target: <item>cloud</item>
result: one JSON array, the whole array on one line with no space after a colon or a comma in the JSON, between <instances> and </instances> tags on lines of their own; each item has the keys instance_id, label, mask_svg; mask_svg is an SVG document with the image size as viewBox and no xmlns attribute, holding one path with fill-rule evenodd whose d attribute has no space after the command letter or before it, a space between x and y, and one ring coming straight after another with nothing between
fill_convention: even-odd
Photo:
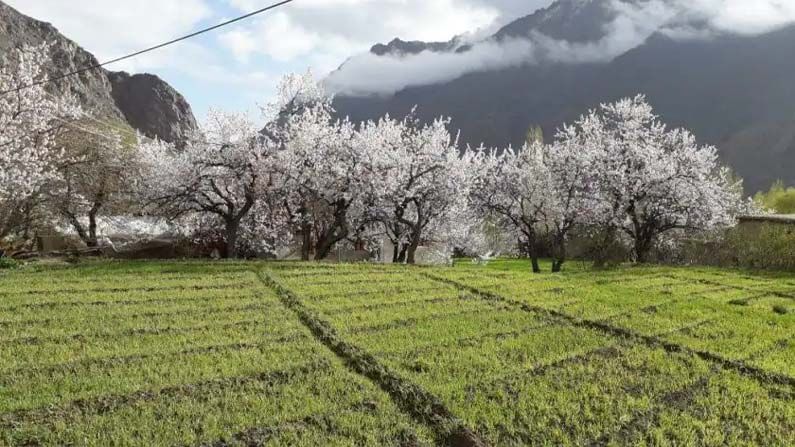
<instances>
[{"instance_id":1,"label":"cloud","mask_svg":"<svg viewBox=\"0 0 795 447\"><path fill-rule=\"evenodd\" d=\"M223 33L219 40L243 62L265 57L281 63L303 62L319 73L325 74L335 69L351 55L366 52L372 45L399 37L412 40L445 41L454 36L492 25L503 16L503 12L487 1L465 0L303 0L289 4L277 12L260 17ZM262 4L256 0L227 0L239 11L251 11Z\"/></svg>"},{"instance_id":2,"label":"cloud","mask_svg":"<svg viewBox=\"0 0 795 447\"><path fill-rule=\"evenodd\" d=\"M335 93L345 93L351 95L390 94L411 86L427 85L445 81L459 77L467 73L511 66L531 61L534 55L534 44L527 40L517 39L500 43L488 42L475 46L472 50L460 53L434 53L427 51L414 55L381 57L368 53L350 59L341 70L332 73L325 81L328 90Z\"/></svg>"},{"instance_id":3,"label":"cloud","mask_svg":"<svg viewBox=\"0 0 795 447\"><path fill-rule=\"evenodd\" d=\"M638 2L625 0L610 0L607 4L612 12L612 20L604 24L603 37L591 42L575 42L553 39L537 32L529 32L527 39L496 42L492 39L481 40L469 51L462 53L438 53L427 51L417 54L376 56L369 53L360 54L348 60L340 70L331 73L326 82L332 92L350 95L389 95L408 87L435 84L451 80L471 72L493 70L524 64L534 64L546 61L565 63L590 63L607 62L642 44L656 32L680 39L713 38L724 33L752 35L768 32L795 22L795 0L646 0Z\"/></svg>"},{"instance_id":4,"label":"cloud","mask_svg":"<svg viewBox=\"0 0 795 447\"><path fill-rule=\"evenodd\" d=\"M51 22L65 35L79 44L88 48L101 60L106 60L168 40L195 29L198 23L212 16L213 10L205 0L181 0L177 1L145 0L109 2L104 0L4 0L9 5L32 17ZM112 68L127 69L133 65L128 63Z\"/></svg>"},{"instance_id":5,"label":"cloud","mask_svg":"<svg viewBox=\"0 0 795 447\"><path fill-rule=\"evenodd\" d=\"M758 34L795 22L795 0L643 0L632 6L613 0L618 13L617 19L607 24L605 38L593 42L581 43L558 41L537 34L524 41L483 42L467 53L442 55L426 53L412 56L375 58L367 52L372 45L399 37L405 40L444 41L462 33L472 41L479 41L509 22L551 4L553 0L299 0L279 9L200 38L109 67L118 70L154 72L176 85L201 112L210 104L238 108L255 97L262 101L273 95L277 79L286 72L302 72L308 67L321 76L333 71L350 58L343 71L333 73L328 82L339 90L385 94L410 86L442 82L471 72L548 60L576 63L609 60L641 43L656 31L681 39L709 38L719 33ZM27 15L54 23L62 32L104 60L179 36L203 26L263 7L262 0L139 0L132 2L93 0L6 0Z\"/></svg>"},{"instance_id":6,"label":"cloud","mask_svg":"<svg viewBox=\"0 0 795 447\"><path fill-rule=\"evenodd\" d=\"M714 30L747 35L753 35L769 32L795 22L795 1L789 0L677 0L677 6L695 18L709 21Z\"/></svg>"},{"instance_id":7,"label":"cloud","mask_svg":"<svg viewBox=\"0 0 795 447\"><path fill-rule=\"evenodd\" d=\"M373 44L399 37L409 40L447 40L459 34L491 31L517 17L549 4L553 0L299 0L276 10L204 36L114 65L109 69L135 72L146 71L158 74L184 93L200 115L211 105L235 108L249 108L255 101L264 102L274 94L277 81L286 72L303 72L308 66L321 76L333 71L352 55L366 52ZM263 7L263 0L137 0L132 2L93 0L6 0L9 4L26 14L52 23L62 32L104 61L185 34L198 28Z\"/></svg>"}]
</instances>

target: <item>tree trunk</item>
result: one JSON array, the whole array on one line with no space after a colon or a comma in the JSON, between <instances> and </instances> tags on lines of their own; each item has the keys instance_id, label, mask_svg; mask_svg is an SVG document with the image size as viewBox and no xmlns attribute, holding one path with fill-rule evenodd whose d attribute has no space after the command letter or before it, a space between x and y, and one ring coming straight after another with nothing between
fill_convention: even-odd
<instances>
[{"instance_id":1,"label":"tree trunk","mask_svg":"<svg viewBox=\"0 0 795 447\"><path fill-rule=\"evenodd\" d=\"M335 244L344 238L347 234L347 232L343 230L344 235L340 236L336 235L335 231L330 231L319 240L316 247L315 260L322 260L327 259L333 249Z\"/></svg>"},{"instance_id":2,"label":"tree trunk","mask_svg":"<svg viewBox=\"0 0 795 447\"><path fill-rule=\"evenodd\" d=\"M226 258L230 259L234 259L238 256L236 243L237 241L239 225L239 221L235 220L227 220L226 225Z\"/></svg>"},{"instance_id":3,"label":"tree trunk","mask_svg":"<svg viewBox=\"0 0 795 447\"><path fill-rule=\"evenodd\" d=\"M534 251L531 255L531 261L532 269L533 273L541 273L541 270L539 264L537 255L536 255Z\"/></svg>"},{"instance_id":4,"label":"tree trunk","mask_svg":"<svg viewBox=\"0 0 795 447\"><path fill-rule=\"evenodd\" d=\"M402 264L406 262L407 252L408 248L408 244L402 243L404 244L400 244L400 248L397 259L397 263L398 263Z\"/></svg>"},{"instance_id":5,"label":"tree trunk","mask_svg":"<svg viewBox=\"0 0 795 447\"><path fill-rule=\"evenodd\" d=\"M94 248L98 246L97 229L97 225L96 212L92 211L88 214L89 222L88 235L88 239L86 243L89 248Z\"/></svg>"},{"instance_id":6,"label":"tree trunk","mask_svg":"<svg viewBox=\"0 0 795 447\"><path fill-rule=\"evenodd\" d=\"M537 240L534 229L523 231L524 234L527 239L527 253L531 260L531 264L533 273L541 273L541 271L538 260L538 246Z\"/></svg>"},{"instance_id":7,"label":"tree trunk","mask_svg":"<svg viewBox=\"0 0 795 447\"><path fill-rule=\"evenodd\" d=\"M398 242L393 242L393 250L392 263L398 263L399 261L400 252L401 248L401 244Z\"/></svg>"},{"instance_id":8,"label":"tree trunk","mask_svg":"<svg viewBox=\"0 0 795 447\"><path fill-rule=\"evenodd\" d=\"M636 241L635 246L635 250L636 262L640 264L644 264L648 262L649 253L651 249L651 242L647 240L642 239Z\"/></svg>"},{"instance_id":9,"label":"tree trunk","mask_svg":"<svg viewBox=\"0 0 795 447\"><path fill-rule=\"evenodd\" d=\"M561 235L555 235L553 242L553 257L552 272L557 273L561 271L562 267L566 260L566 245L565 236Z\"/></svg>"},{"instance_id":10,"label":"tree trunk","mask_svg":"<svg viewBox=\"0 0 795 447\"><path fill-rule=\"evenodd\" d=\"M75 215L68 211L64 211L63 213L79 237L87 246L91 247L90 242L91 240L86 230Z\"/></svg>"},{"instance_id":11,"label":"tree trunk","mask_svg":"<svg viewBox=\"0 0 795 447\"><path fill-rule=\"evenodd\" d=\"M324 260L328 257L336 244L346 238L349 233L347 226L343 221L338 221L321 236L316 245L315 260Z\"/></svg>"},{"instance_id":12,"label":"tree trunk","mask_svg":"<svg viewBox=\"0 0 795 447\"><path fill-rule=\"evenodd\" d=\"M594 267L598 269L604 268L610 260L609 250L611 246L615 242L616 228L611 225L604 229L604 234L603 236L594 249Z\"/></svg>"},{"instance_id":13,"label":"tree trunk","mask_svg":"<svg viewBox=\"0 0 795 447\"><path fill-rule=\"evenodd\" d=\"M311 253L312 246L312 242L311 225L306 223L302 223L301 228L302 241L301 250L301 261L309 261Z\"/></svg>"},{"instance_id":14,"label":"tree trunk","mask_svg":"<svg viewBox=\"0 0 795 447\"><path fill-rule=\"evenodd\" d=\"M412 265L416 264L416 252L419 247L419 238L412 238L412 242L408 245L407 250L406 259L406 263Z\"/></svg>"},{"instance_id":15,"label":"tree trunk","mask_svg":"<svg viewBox=\"0 0 795 447\"><path fill-rule=\"evenodd\" d=\"M334 219L332 223L319 237L316 245L315 260L322 260L328 257L336 244L346 238L350 233L349 226L347 220L347 211L350 205L345 199L339 199L333 204L334 210Z\"/></svg>"}]
</instances>

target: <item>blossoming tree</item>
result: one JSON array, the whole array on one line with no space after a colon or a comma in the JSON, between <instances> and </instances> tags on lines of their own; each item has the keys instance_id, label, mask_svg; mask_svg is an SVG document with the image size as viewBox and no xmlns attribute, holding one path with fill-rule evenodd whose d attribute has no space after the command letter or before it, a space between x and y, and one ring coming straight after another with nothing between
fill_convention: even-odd
<instances>
[{"instance_id":1,"label":"blossoming tree","mask_svg":"<svg viewBox=\"0 0 795 447\"><path fill-rule=\"evenodd\" d=\"M80 114L80 109L73 97L49 95L44 84L33 85L45 78L44 65L49 61L49 46L45 45L24 48L3 56L6 60L0 73L0 90L8 92L0 96L0 239L4 238L26 224L34 199L53 176L55 164L63 155L56 142L56 138L66 121L74 119Z\"/></svg>"},{"instance_id":2,"label":"blossoming tree","mask_svg":"<svg viewBox=\"0 0 795 447\"><path fill-rule=\"evenodd\" d=\"M727 169L719 166L717 150L712 146L699 146L691 132L684 129L670 129L661 122L642 95L604 105L581 118L566 132L565 141L578 147L580 153L592 159L602 205L601 224L609 232L618 230L631 239L635 258L639 262L647 262L649 253L660 236L674 230L686 230L701 231L732 224L734 211L741 208L742 198Z\"/></svg>"},{"instance_id":3,"label":"blossoming tree","mask_svg":"<svg viewBox=\"0 0 795 447\"><path fill-rule=\"evenodd\" d=\"M543 144L535 143L516 153L511 147L501 152L494 150L488 151L481 149L475 161L477 172L474 178L470 194L471 205L480 215L492 218L499 225L507 230L519 231L531 259L533 271L537 273L541 272L538 260L538 250L542 233L541 226L545 220L545 213L549 197L549 174L543 161Z\"/></svg>"},{"instance_id":4,"label":"blossoming tree","mask_svg":"<svg viewBox=\"0 0 795 447\"><path fill-rule=\"evenodd\" d=\"M406 119L399 121L386 117L377 122L364 123L358 134L364 154L369 157L372 173L368 184L373 198L368 201L373 220L379 223L393 245L393 262L415 263L417 249L424 242L443 244L461 227L462 222L457 217L462 215L467 206L467 196L470 185L471 165L466 157L461 156L455 139L448 130L449 120L439 119L427 125L421 125L411 113Z\"/></svg>"},{"instance_id":5,"label":"blossoming tree","mask_svg":"<svg viewBox=\"0 0 795 447\"><path fill-rule=\"evenodd\" d=\"M205 125L189 138L184 150L178 151L173 146L157 141L145 141L139 146L146 173L141 183L147 202L159 212L170 217L192 217L203 225L217 226L223 229L227 257L236 257L241 226L254 208L275 209L258 202L273 202L283 194L275 165L277 147L273 141L261 135L251 120L246 115L211 111ZM277 234L284 223L278 220L282 217L279 212L257 218L260 239L264 241L278 239Z\"/></svg>"}]
</instances>

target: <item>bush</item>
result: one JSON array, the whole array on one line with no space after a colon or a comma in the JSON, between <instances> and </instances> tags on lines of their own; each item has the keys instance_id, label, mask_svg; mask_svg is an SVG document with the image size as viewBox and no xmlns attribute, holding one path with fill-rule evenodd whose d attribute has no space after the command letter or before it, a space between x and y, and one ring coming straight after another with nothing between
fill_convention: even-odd
<instances>
[{"instance_id":1,"label":"bush","mask_svg":"<svg viewBox=\"0 0 795 447\"><path fill-rule=\"evenodd\" d=\"M19 262L11 258L5 257L0 257L0 270L17 268L20 266Z\"/></svg>"},{"instance_id":2,"label":"bush","mask_svg":"<svg viewBox=\"0 0 795 447\"><path fill-rule=\"evenodd\" d=\"M595 268L611 268L617 266L631 258L631 251L628 245L624 242L616 234L605 232L604 230L580 228L573 232L568 244L568 251L571 258L576 260L593 261Z\"/></svg>"},{"instance_id":3,"label":"bush","mask_svg":"<svg viewBox=\"0 0 795 447\"><path fill-rule=\"evenodd\" d=\"M763 208L768 209L781 214L795 214L795 188L787 188L780 180L773 185L769 191L757 193L754 198L757 204Z\"/></svg>"},{"instance_id":4,"label":"bush","mask_svg":"<svg viewBox=\"0 0 795 447\"><path fill-rule=\"evenodd\" d=\"M734 252L738 265L742 267L765 269L790 270L795 270L795 226L771 223L764 223L755 228L745 228L740 226L730 231L726 241Z\"/></svg>"}]
</instances>

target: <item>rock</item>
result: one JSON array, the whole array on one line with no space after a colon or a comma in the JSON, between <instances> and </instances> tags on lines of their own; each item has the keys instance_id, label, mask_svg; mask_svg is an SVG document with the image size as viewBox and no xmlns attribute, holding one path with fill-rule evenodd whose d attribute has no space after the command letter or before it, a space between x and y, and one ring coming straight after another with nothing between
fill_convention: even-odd
<instances>
[{"instance_id":1,"label":"rock","mask_svg":"<svg viewBox=\"0 0 795 447\"><path fill-rule=\"evenodd\" d=\"M88 71L53 82L48 87L54 95L70 93L76 96L86 112L99 119L122 120L149 137L157 137L165 141L178 143L184 140L186 134L196 128L196 121L189 105L185 98L164 81L153 75L131 75L98 69ZM27 45L39 45L45 42L50 43L53 62L48 72L48 77L54 77L100 63L94 56L60 33L53 25L28 17L0 1L0 52L4 54Z\"/></svg>"},{"instance_id":2,"label":"rock","mask_svg":"<svg viewBox=\"0 0 795 447\"><path fill-rule=\"evenodd\" d=\"M151 138L156 137L169 142L184 143L189 133L198 127L190 106L183 96L163 80L152 74L139 74L131 75L125 72L109 72L108 76L112 86L112 95L116 104L129 124Z\"/></svg>"},{"instance_id":3,"label":"rock","mask_svg":"<svg viewBox=\"0 0 795 447\"><path fill-rule=\"evenodd\" d=\"M51 43L51 51L53 62L48 71L48 76L52 77L74 71L80 68L97 64L98 60L91 54L60 34L57 29L48 23L39 21L26 16L0 1L0 53L5 54L18 48L39 45L45 42ZM90 110L97 117L104 119L108 118L123 119L122 113L116 106L111 94L111 83L102 70L93 70L49 84L50 92L54 94L70 93L75 95L86 110ZM0 66L4 61L0 60Z\"/></svg>"}]
</instances>

